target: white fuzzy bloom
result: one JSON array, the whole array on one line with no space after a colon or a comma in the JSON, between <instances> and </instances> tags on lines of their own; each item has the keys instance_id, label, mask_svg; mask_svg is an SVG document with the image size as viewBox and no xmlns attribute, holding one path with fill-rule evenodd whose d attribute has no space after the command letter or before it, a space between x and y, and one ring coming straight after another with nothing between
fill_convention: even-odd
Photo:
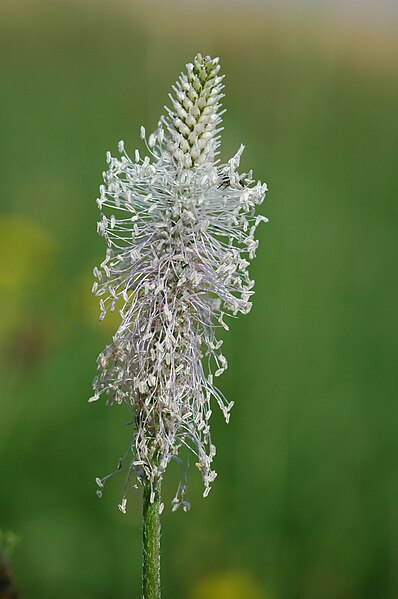
<instances>
[{"instance_id":1,"label":"white fuzzy bloom","mask_svg":"<svg viewBox=\"0 0 398 599\"><path fill-rule=\"evenodd\" d=\"M225 315L250 312L253 283L248 272L249 260L254 257L258 243L254 238L255 228L264 217L256 216L255 210L265 197L266 185L252 180L252 173L238 173L243 147L224 165L217 158L220 139L222 84L218 60L197 55L173 88L171 107L147 140L145 130L141 127L141 136L146 142L149 155L142 159L137 150L133 160L126 153L123 142L119 143L120 159L107 154L108 167L97 203L101 211L98 231L107 243L106 256L99 268L94 269L95 282L92 291L100 298L101 320L110 311L119 310L121 323L112 340L98 358L98 375L94 381L93 402L105 393L109 403L126 403L131 410L134 429L126 470L128 483L133 473L142 481L146 478L153 483L161 480L170 459L177 459L181 448L186 447L195 454L197 466L203 478L206 496L216 475L211 466L215 451L211 438L209 422L215 400L228 422L232 402L228 403L213 382L213 375L220 376L228 366L220 350L222 342L216 339L217 326L228 330ZM186 482L183 475L172 507L188 509Z\"/></svg>"}]
</instances>

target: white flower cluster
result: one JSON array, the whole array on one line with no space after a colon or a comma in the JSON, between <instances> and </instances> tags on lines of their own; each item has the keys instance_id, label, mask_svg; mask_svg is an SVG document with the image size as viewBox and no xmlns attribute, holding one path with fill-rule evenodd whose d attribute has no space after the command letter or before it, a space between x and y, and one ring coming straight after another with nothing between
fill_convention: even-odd
<instances>
[{"instance_id":1,"label":"white flower cluster","mask_svg":"<svg viewBox=\"0 0 398 599\"><path fill-rule=\"evenodd\" d=\"M94 381L93 402L105 393L109 403L125 403L131 408L134 430L126 470L126 487L134 472L142 483L146 478L154 485L161 480L170 459L177 459L181 448L186 447L196 455L196 464L203 477L206 497L216 474L211 465L216 449L212 442L209 423L214 399L228 421L232 402L228 403L212 381L227 368L227 361L221 352L222 341L216 339L216 327L221 326L228 330L224 315L250 312L253 283L248 274L249 259L254 257L258 243L254 238L256 227L265 217L255 215L255 208L264 200L266 185L253 181L251 173L237 173L243 148L224 165L217 159L221 118L222 79L219 75L219 60L197 55L173 89L172 106L160 120L157 130L147 138L143 127L140 135L146 143L149 155L142 160L137 149L133 160L126 152L123 141L119 143L120 159L107 154L108 169L97 202L102 215L97 228L108 245L105 259L95 271L93 293L100 297L101 319L110 311L119 310L121 323L111 342L98 357L99 374ZM186 481L183 475L172 507L188 509ZM119 509L126 511L125 494ZM97 479L101 492L105 479Z\"/></svg>"}]
</instances>

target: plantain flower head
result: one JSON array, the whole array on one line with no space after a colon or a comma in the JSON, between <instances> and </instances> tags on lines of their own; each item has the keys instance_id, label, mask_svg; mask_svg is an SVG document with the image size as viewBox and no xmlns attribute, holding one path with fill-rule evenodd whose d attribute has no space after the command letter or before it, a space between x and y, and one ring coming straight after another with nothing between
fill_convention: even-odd
<instances>
[{"instance_id":1,"label":"plantain flower head","mask_svg":"<svg viewBox=\"0 0 398 599\"><path fill-rule=\"evenodd\" d=\"M105 240L107 247L105 259L94 271L93 293L99 297L101 320L110 311L119 310L121 322L111 342L98 357L98 374L93 383L94 394L90 402L105 396L108 403L126 403L132 415L133 432L129 450L118 468L126 472L125 493L119 508L126 510L126 491L134 475L141 482L148 479L154 488L162 479L172 458L182 465L182 475L172 508L189 508L185 471L181 456L183 447L192 452L203 479L205 497L216 475L211 465L216 451L212 440L209 422L214 405L218 405L228 423L233 403L227 401L213 381L227 369L227 361L222 352L222 341L215 335L219 327L229 330L225 316L249 313L254 283L248 272L249 261L254 257L258 244L254 237L257 224L268 219L256 215L256 208L265 198L266 185L254 181L251 172L241 173L239 168L243 145L226 164L218 159L222 118L223 77L220 73L219 59L198 55L180 76L170 96L170 105L155 131L147 137L142 126L141 137L146 145L147 155L142 159L137 149L131 158L120 141L118 158L107 153L108 170L103 174L104 180L97 203L101 213L97 231ZM97 480L100 495L106 478Z\"/></svg>"}]
</instances>

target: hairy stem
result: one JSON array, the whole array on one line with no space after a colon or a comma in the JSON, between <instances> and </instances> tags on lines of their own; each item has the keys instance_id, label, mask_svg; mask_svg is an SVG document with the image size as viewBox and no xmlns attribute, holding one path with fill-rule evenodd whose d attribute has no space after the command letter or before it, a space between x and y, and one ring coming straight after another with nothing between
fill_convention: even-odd
<instances>
[{"instance_id":1,"label":"hairy stem","mask_svg":"<svg viewBox=\"0 0 398 599\"><path fill-rule=\"evenodd\" d=\"M143 500L143 599L161 599L160 574L160 516L159 512L160 504L160 482L152 488L149 482L144 483ZM151 502L151 493L153 489L153 502Z\"/></svg>"}]
</instances>

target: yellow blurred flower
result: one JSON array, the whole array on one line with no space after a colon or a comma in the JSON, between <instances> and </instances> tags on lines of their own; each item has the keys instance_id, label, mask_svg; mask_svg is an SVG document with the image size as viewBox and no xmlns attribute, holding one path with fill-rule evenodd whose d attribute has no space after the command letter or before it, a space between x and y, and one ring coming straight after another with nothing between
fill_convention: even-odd
<instances>
[{"instance_id":1,"label":"yellow blurred flower","mask_svg":"<svg viewBox=\"0 0 398 599\"><path fill-rule=\"evenodd\" d=\"M55 248L55 241L49 232L30 220L18 215L0 215L0 291L5 292L17 292L24 291L28 285L42 279L46 271Z\"/></svg>"},{"instance_id":2,"label":"yellow blurred flower","mask_svg":"<svg viewBox=\"0 0 398 599\"><path fill-rule=\"evenodd\" d=\"M29 219L18 215L9 214L0 216L0 290L2 310L0 312L0 341L19 323L23 321L26 311L26 306L30 307L32 294L48 281L48 273L51 266L56 246L56 242L54 238L48 231Z\"/></svg>"},{"instance_id":3,"label":"yellow blurred flower","mask_svg":"<svg viewBox=\"0 0 398 599\"><path fill-rule=\"evenodd\" d=\"M192 591L190 595L190 599L271 599L271 597L248 573L242 572L233 572L231 571L212 575L199 582Z\"/></svg>"}]
</instances>

